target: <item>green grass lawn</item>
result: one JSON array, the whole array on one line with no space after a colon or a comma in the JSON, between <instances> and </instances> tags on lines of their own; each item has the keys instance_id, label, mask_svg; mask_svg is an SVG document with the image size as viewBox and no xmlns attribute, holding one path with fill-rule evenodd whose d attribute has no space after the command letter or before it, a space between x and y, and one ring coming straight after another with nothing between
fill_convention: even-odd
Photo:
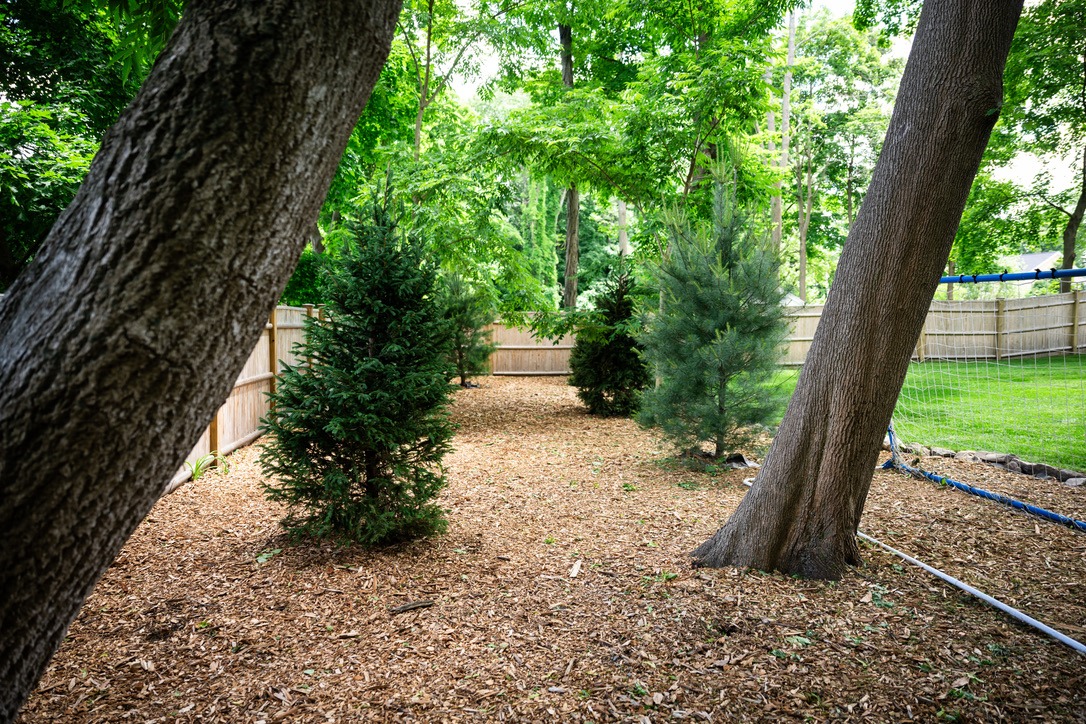
<instances>
[{"instance_id":1,"label":"green grass lawn","mask_svg":"<svg viewBox=\"0 0 1086 724\"><path fill-rule=\"evenodd\" d=\"M1086 472L1086 354L1069 356L996 362L929 362L911 364L894 415L895 427L901 440L957 450L983 450L1015 454L1025 459ZM794 391L798 370L781 370L773 382L774 386L789 395Z\"/></svg>"}]
</instances>

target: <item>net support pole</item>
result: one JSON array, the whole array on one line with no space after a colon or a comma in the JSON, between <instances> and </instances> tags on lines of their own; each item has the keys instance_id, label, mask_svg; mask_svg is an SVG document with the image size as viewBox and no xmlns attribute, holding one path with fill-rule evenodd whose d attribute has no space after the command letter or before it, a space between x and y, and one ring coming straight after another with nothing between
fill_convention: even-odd
<instances>
[{"instance_id":1,"label":"net support pole","mask_svg":"<svg viewBox=\"0 0 1086 724\"><path fill-rule=\"evenodd\" d=\"M1086 654L1086 645L1054 629L1022 612L935 568L861 532L857 531L856 536L879 547L924 570L1017 620L1038 630L1081 654Z\"/></svg>"},{"instance_id":2,"label":"net support pole","mask_svg":"<svg viewBox=\"0 0 1086 724\"><path fill-rule=\"evenodd\" d=\"M926 571L955 587L977 598L983 602L1021 622L1038 630L1081 654L1086 654L1086 645L1056 630L995 598L988 595L950 575L896 549L858 530L855 535L862 540L879 547L909 563ZM748 488L753 486L753 477L742 481Z\"/></svg>"},{"instance_id":3,"label":"net support pole","mask_svg":"<svg viewBox=\"0 0 1086 724\"><path fill-rule=\"evenodd\" d=\"M995 358L997 362L1003 358L1005 326L1006 300L1002 297L997 299L996 318L995 351Z\"/></svg>"}]
</instances>

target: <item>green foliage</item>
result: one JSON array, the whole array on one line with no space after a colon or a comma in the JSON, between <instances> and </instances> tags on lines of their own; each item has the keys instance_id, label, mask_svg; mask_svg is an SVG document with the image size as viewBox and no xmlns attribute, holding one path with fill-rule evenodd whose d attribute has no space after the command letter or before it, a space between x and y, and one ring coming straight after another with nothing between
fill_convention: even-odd
<instances>
[{"instance_id":1,"label":"green foliage","mask_svg":"<svg viewBox=\"0 0 1086 724\"><path fill-rule=\"evenodd\" d=\"M1009 255L1050 250L1059 247L1061 230L1066 218L1057 210L1047 205L1033 203L1026 193L1012 182L996 180L988 173L982 171L975 177L950 256L956 274L977 274L1004 271L1003 258Z\"/></svg>"},{"instance_id":2,"label":"green foliage","mask_svg":"<svg viewBox=\"0 0 1086 724\"><path fill-rule=\"evenodd\" d=\"M338 251L337 227L341 218L352 211L378 171L390 146L409 142L412 136L417 102L417 82L411 70L409 51L401 40L393 41L389 56L362 114L354 128L334 176L320 216L320 223L326 234L325 244L333 255Z\"/></svg>"},{"instance_id":3,"label":"green foliage","mask_svg":"<svg viewBox=\"0 0 1086 724\"><path fill-rule=\"evenodd\" d=\"M216 451L213 451L198 458L194 462L185 461L184 466L188 468L193 482L197 481L207 472L211 469L218 469L222 475L229 474L230 468L229 463L225 457Z\"/></svg>"},{"instance_id":4,"label":"green foliage","mask_svg":"<svg viewBox=\"0 0 1086 724\"><path fill-rule=\"evenodd\" d=\"M268 436L260 461L267 476L266 496L290 506L283 524L294 536L330 537L371 546L442 532L447 524L433 498L444 485L440 464L453 430L446 411L450 393L449 331L436 296L437 269L418 239L398 238L387 195L383 203L374 203L369 223L349 222L353 240L337 263L330 266L326 284L329 319L323 322L307 319L307 337L299 352L313 360L311 368L287 366L272 400L273 408L262 424Z\"/></svg>"},{"instance_id":5,"label":"green foliage","mask_svg":"<svg viewBox=\"0 0 1086 724\"><path fill-rule=\"evenodd\" d=\"M82 135L84 119L71 109L63 106L43 106L30 101L10 102L0 101L0 251L0 291L6 289L31 260L60 213L73 198L86 173L98 145Z\"/></svg>"},{"instance_id":6,"label":"green foliage","mask_svg":"<svg viewBox=\"0 0 1086 724\"><path fill-rule=\"evenodd\" d=\"M1005 73L1005 103L999 126L1016 130L1022 146L1041 154L1076 150L1081 153L1081 145L1086 132L1086 95L1083 91L1086 75L1083 59L1086 52L1086 32L1083 28L1083 18L1086 14L1086 0L1044 0L1029 5L1024 11L1015 35Z\"/></svg>"},{"instance_id":7,"label":"green foliage","mask_svg":"<svg viewBox=\"0 0 1086 724\"><path fill-rule=\"evenodd\" d=\"M94 0L71 2L63 0L10 0L0 5L0 70L5 101L28 100L50 107L65 106L82 119L86 137L96 142L134 96L139 84L136 78L128 78L118 57L130 49L128 36L120 37L107 12L100 12ZM160 6L171 4L156 2Z\"/></svg>"},{"instance_id":8,"label":"green foliage","mask_svg":"<svg viewBox=\"0 0 1086 724\"><path fill-rule=\"evenodd\" d=\"M280 304L291 306L301 306L307 304L322 304L326 302L323 284L322 263L322 256L314 252L311 247L305 247L280 299Z\"/></svg>"},{"instance_id":9,"label":"green foliage","mask_svg":"<svg viewBox=\"0 0 1086 724\"><path fill-rule=\"evenodd\" d=\"M635 338L637 322L635 314L635 293L633 277L627 269L623 268L613 272L595 299L596 309L588 314L578 330L575 345L571 354L569 384L578 388L578 395L592 414L612 416L629 416L637 410L641 392L650 382L649 372L641 356L640 347Z\"/></svg>"},{"instance_id":10,"label":"green foliage","mask_svg":"<svg viewBox=\"0 0 1086 724\"><path fill-rule=\"evenodd\" d=\"M648 360L659 378L659 384L644 393L639 421L646 426L659 426L681 449L695 454L704 440L714 443L713 457L720 457L748 440L751 426L766 421L780 402L776 396L768 393L765 383L777 367L786 330L778 281L778 264L767 243L752 231L748 219L736 210L718 180L714 195L714 223L711 229L695 228L681 218L673 219L671 251L656 271L662 294L662 309L648 324L642 339Z\"/></svg>"},{"instance_id":11,"label":"green foliage","mask_svg":"<svg viewBox=\"0 0 1086 724\"><path fill-rule=\"evenodd\" d=\"M496 345L490 341L490 333L483 328L492 323L495 317L489 298L484 294L470 288L461 276L454 273L445 277L442 298L442 304L452 337L452 361L461 386L468 387L470 376L485 374L488 370L488 360Z\"/></svg>"}]
</instances>

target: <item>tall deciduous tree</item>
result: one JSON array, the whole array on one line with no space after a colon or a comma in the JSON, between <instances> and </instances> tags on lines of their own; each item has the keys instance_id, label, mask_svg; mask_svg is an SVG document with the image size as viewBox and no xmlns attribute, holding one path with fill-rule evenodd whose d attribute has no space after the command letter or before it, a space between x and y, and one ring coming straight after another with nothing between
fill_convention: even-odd
<instances>
[{"instance_id":1,"label":"tall deciduous tree","mask_svg":"<svg viewBox=\"0 0 1086 724\"><path fill-rule=\"evenodd\" d=\"M886 138L868 193L847 241L820 324L788 410L754 486L725 526L693 553L698 564L708 566L745 566L816 578L836 578L860 559L855 534L868 492L877 454L905 375L910 356L946 260L974 176L1002 103L1002 73L1023 0L926 0Z\"/></svg>"},{"instance_id":2,"label":"tall deciduous tree","mask_svg":"<svg viewBox=\"0 0 1086 724\"><path fill-rule=\"evenodd\" d=\"M345 4L324 0L191 0L183 20L138 95L106 137L83 186L52 230L38 255L0 304L0 661L0 721L13 719L91 589L149 509L228 393L300 253L348 137L385 60L399 8L397 0Z\"/></svg>"}]
</instances>

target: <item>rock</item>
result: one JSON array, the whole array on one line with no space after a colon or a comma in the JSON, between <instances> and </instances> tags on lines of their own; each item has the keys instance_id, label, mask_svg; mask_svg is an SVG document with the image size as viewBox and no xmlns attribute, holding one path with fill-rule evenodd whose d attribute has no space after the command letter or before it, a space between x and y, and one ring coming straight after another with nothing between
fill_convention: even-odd
<instances>
[{"instance_id":1,"label":"rock","mask_svg":"<svg viewBox=\"0 0 1086 724\"><path fill-rule=\"evenodd\" d=\"M725 459L724 463L733 469L756 468L760 467L760 465L748 459L741 453L737 453L729 456Z\"/></svg>"},{"instance_id":2,"label":"rock","mask_svg":"<svg viewBox=\"0 0 1086 724\"><path fill-rule=\"evenodd\" d=\"M1023 472L1020 460L1010 460L1006 465L1006 469L1012 472L1019 473Z\"/></svg>"},{"instance_id":3,"label":"rock","mask_svg":"<svg viewBox=\"0 0 1086 724\"><path fill-rule=\"evenodd\" d=\"M951 450L944 448L937 447L933 447L931 450L931 454L936 456L950 458L955 456L955 452Z\"/></svg>"},{"instance_id":4,"label":"rock","mask_svg":"<svg viewBox=\"0 0 1086 724\"><path fill-rule=\"evenodd\" d=\"M1011 457L1009 454L990 452L978 452L978 455L983 462L994 464L1006 464Z\"/></svg>"},{"instance_id":5,"label":"rock","mask_svg":"<svg viewBox=\"0 0 1086 724\"><path fill-rule=\"evenodd\" d=\"M1076 478L1071 478L1063 481L1066 486L1075 488L1083 486L1086 482L1086 477L1080 477Z\"/></svg>"},{"instance_id":6,"label":"rock","mask_svg":"<svg viewBox=\"0 0 1086 724\"><path fill-rule=\"evenodd\" d=\"M1043 476L1058 480L1062 480L1061 473L1059 469L1049 465L1039 463L1034 465L1034 476Z\"/></svg>"},{"instance_id":7,"label":"rock","mask_svg":"<svg viewBox=\"0 0 1086 724\"><path fill-rule=\"evenodd\" d=\"M1065 482L1069 480L1080 478L1086 478L1086 477L1083 473L1067 469L1059 469L1059 479Z\"/></svg>"},{"instance_id":8,"label":"rock","mask_svg":"<svg viewBox=\"0 0 1086 724\"><path fill-rule=\"evenodd\" d=\"M953 455L954 459L969 462L979 462L980 459L974 451L963 450Z\"/></svg>"},{"instance_id":9,"label":"rock","mask_svg":"<svg viewBox=\"0 0 1086 724\"><path fill-rule=\"evenodd\" d=\"M913 450L914 454L923 457L929 456L932 453L929 449L921 445L916 445Z\"/></svg>"}]
</instances>

